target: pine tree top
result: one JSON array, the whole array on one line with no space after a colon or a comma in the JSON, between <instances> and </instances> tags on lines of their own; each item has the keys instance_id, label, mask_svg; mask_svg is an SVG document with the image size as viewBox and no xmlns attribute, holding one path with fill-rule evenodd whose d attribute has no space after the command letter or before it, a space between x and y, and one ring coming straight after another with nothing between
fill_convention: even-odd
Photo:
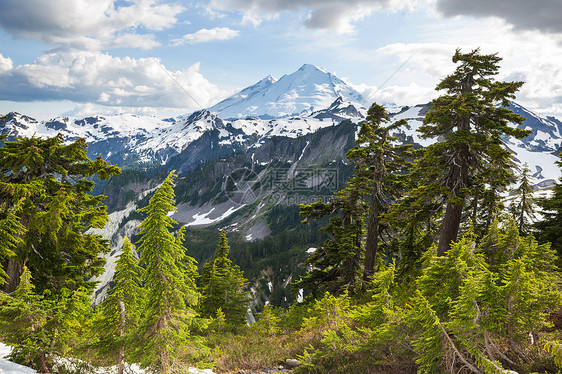
<instances>
[{"instance_id":1,"label":"pine tree top","mask_svg":"<svg viewBox=\"0 0 562 374\"><path fill-rule=\"evenodd\" d=\"M220 239L217 249L214 256L213 261L221 263L221 265L225 266L229 266L232 262L228 259L229 253L230 248L227 239L225 230L221 230Z\"/></svg>"},{"instance_id":2,"label":"pine tree top","mask_svg":"<svg viewBox=\"0 0 562 374\"><path fill-rule=\"evenodd\" d=\"M115 271L115 276L116 284L112 291L126 297L130 296L133 294L138 294L141 292L142 274L144 273L144 269L139 266L137 256L133 253L134 247L127 236L124 239L123 246L117 260Z\"/></svg>"},{"instance_id":3,"label":"pine tree top","mask_svg":"<svg viewBox=\"0 0 562 374\"><path fill-rule=\"evenodd\" d=\"M12 295L16 298L22 300L26 300L30 298L34 293L35 287L32 282L32 277L30 272L27 266L24 266L22 274L20 278L20 282L18 286Z\"/></svg>"}]
</instances>

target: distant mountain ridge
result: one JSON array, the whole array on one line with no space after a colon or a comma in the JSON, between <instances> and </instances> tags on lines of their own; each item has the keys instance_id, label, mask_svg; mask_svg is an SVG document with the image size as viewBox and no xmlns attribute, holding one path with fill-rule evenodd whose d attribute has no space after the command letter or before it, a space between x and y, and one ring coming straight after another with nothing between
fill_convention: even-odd
<instances>
[{"instance_id":1,"label":"distant mountain ridge","mask_svg":"<svg viewBox=\"0 0 562 374\"><path fill-rule=\"evenodd\" d=\"M48 121L38 121L26 115L13 112L0 122L0 134L12 136L53 136L60 132L69 140L84 137L89 145L88 153L91 158L99 155L120 166L128 168L148 168L165 165L173 158L181 154L191 161L183 166L187 170L213 159L259 147L268 139L275 137L297 138L349 119L356 124L365 119L367 110L363 105L364 99L359 93L332 73L310 64L304 64L300 69L277 80L269 76L209 108L175 118L161 119L153 117L128 114L79 118L58 117ZM506 145L515 153L516 161L528 163L538 181L555 180L560 174L558 167L552 161L553 154L562 144L562 122L552 117L545 117L530 111L516 103L511 103L511 109L525 117L527 121L520 127L532 129L532 133L523 140L505 139ZM420 139L416 131L430 106L400 107L392 105L387 108L394 118L406 118L410 126L402 135L404 139L409 138L421 145L428 145L428 140Z\"/></svg>"},{"instance_id":2,"label":"distant mountain ridge","mask_svg":"<svg viewBox=\"0 0 562 374\"><path fill-rule=\"evenodd\" d=\"M363 120L366 114L366 108L339 98L325 108L302 116L286 117L272 119L246 118L227 121L205 109L190 114L169 119L161 120L154 117L125 114L110 116L94 116L75 119L60 117L47 121L38 121L30 117L14 112L9 113L6 118L0 121L0 134L12 136L54 136L60 132L69 141L84 137L89 145L88 153L91 158L100 154L106 159L120 166L143 168L166 164L170 158L194 147L204 148L199 140L208 142L206 148L214 148L222 155L244 148L259 147L265 139L276 136L294 138L314 132L321 128L335 125L346 119L356 122ZM199 161L193 160L193 166L216 157L212 152L206 152Z\"/></svg>"}]
</instances>

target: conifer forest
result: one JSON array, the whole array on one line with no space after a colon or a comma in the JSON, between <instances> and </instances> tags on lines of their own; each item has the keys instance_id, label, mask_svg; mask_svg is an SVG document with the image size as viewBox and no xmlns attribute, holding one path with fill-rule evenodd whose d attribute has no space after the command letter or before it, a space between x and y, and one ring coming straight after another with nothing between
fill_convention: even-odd
<instances>
[{"instance_id":1,"label":"conifer forest","mask_svg":"<svg viewBox=\"0 0 562 374\"><path fill-rule=\"evenodd\" d=\"M373 102L356 130L355 142L346 153L348 171L344 185L329 198L299 205L293 212L272 206L269 218L277 223L271 240L241 244L230 225L199 231L178 223L172 214L179 203L175 196L187 185L181 170L161 169L154 173L160 179L134 214L140 223L121 244L109 290L100 303L91 302L97 278L104 270L104 256L112 251L109 241L96 232L108 223L106 200L114 199L107 188L131 173L100 157L89 159L84 138L68 142L64 137L2 137L0 162L0 342L12 348L9 360L42 373L185 373L208 370L217 373L442 373L487 374L562 373L562 180L552 186L548 197L536 198L529 167L517 167L504 137L525 138L530 132L520 126L525 119L508 108L524 82L496 80L502 58L476 50L458 51L451 57L456 67L437 84L438 99L433 100L417 133L431 143L423 148L397 138L395 130L408 126L407 120L394 120L382 105ZM252 265L261 251L273 254L272 270L285 263L302 271L299 278L283 279L291 292L262 304L254 302L256 290L251 281L260 274ZM299 243L319 243L307 256L282 251ZM211 237L213 246L200 244Z\"/></svg>"}]
</instances>

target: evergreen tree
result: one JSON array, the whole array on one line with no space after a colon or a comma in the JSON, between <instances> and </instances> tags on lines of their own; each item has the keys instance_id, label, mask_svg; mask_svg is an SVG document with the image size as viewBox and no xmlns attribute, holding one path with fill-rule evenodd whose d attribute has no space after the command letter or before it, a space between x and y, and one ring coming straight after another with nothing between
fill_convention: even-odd
<instances>
[{"instance_id":1,"label":"evergreen tree","mask_svg":"<svg viewBox=\"0 0 562 374\"><path fill-rule=\"evenodd\" d=\"M536 236L541 243L545 243L550 242L553 249L557 251L559 258L562 258L562 178L560 178L558 183L555 184L552 189L553 193L551 197L537 199L536 203L539 207L543 219L535 223L534 226L537 231ZM560 153L557 165L562 168L562 153Z\"/></svg>"},{"instance_id":2,"label":"evergreen tree","mask_svg":"<svg viewBox=\"0 0 562 374\"><path fill-rule=\"evenodd\" d=\"M266 304L261 312L257 316L257 321L252 326L253 329L255 329L261 333L270 336L274 335L279 332L279 325L281 321L277 314L277 310L270 304Z\"/></svg>"},{"instance_id":3,"label":"evergreen tree","mask_svg":"<svg viewBox=\"0 0 562 374\"><path fill-rule=\"evenodd\" d=\"M533 188L531 171L526 163L525 163L518 178L519 186L514 191L516 195L511 204L510 208L511 212L515 218L521 235L526 235L530 234L532 224L535 220L535 200L533 197Z\"/></svg>"},{"instance_id":4,"label":"evergreen tree","mask_svg":"<svg viewBox=\"0 0 562 374\"><path fill-rule=\"evenodd\" d=\"M379 244L379 238L382 234L381 215L385 213L390 203L399 197L399 192L403 185L402 180L404 176L399 174L407 169L408 165L405 159L409 155L410 145L395 145L397 138L390 135L391 131L407 124L406 120L401 120L386 126L382 125L391 121L383 107L375 103L369 108L366 121L362 123L356 142L359 143L356 147L347 152L347 158L355 162L354 174L362 183L369 202L367 233L365 245L364 279L368 279L373 275Z\"/></svg>"},{"instance_id":5,"label":"evergreen tree","mask_svg":"<svg viewBox=\"0 0 562 374\"><path fill-rule=\"evenodd\" d=\"M93 290L93 283L86 280L102 271L103 258L99 255L108 250L108 243L99 236L86 233L89 228L104 226L107 220L106 208L102 203L104 196L89 195L95 185L90 179L96 176L102 180L120 172L119 168L99 158L92 161L86 155L86 142L81 138L65 146L63 136L47 139L33 138L20 138L12 142L5 142L0 151L0 219L14 221L15 206L19 222L26 231L16 224L9 230L3 231L3 235L15 234L23 240L14 240L8 249L13 252L3 264L9 278L4 290L9 293L16 289L25 263L34 278L40 294L47 288L56 291L65 288L76 290L83 286Z\"/></svg>"},{"instance_id":6,"label":"evergreen tree","mask_svg":"<svg viewBox=\"0 0 562 374\"><path fill-rule=\"evenodd\" d=\"M249 300L249 294L243 290L247 282L238 266L233 266L232 261L228 258L229 252L229 248L225 231L223 230L220 236L220 241L216 251L212 260L204 265L202 270L201 291L201 313L203 316L210 317L218 315L219 308L228 323L235 325L244 324Z\"/></svg>"},{"instance_id":7,"label":"evergreen tree","mask_svg":"<svg viewBox=\"0 0 562 374\"><path fill-rule=\"evenodd\" d=\"M418 167L424 170L424 181L414 193L422 199L428 199L428 196L434 196L442 203L446 205L445 215L442 222L438 248L438 255L444 255L457 237L466 200L472 193L472 183L482 177L487 177L481 181L493 188L493 194L488 197L488 203L494 208L499 198L497 193L505 189L509 182L507 176L512 174L510 162L511 154L503 145L502 136L512 136L520 138L528 134L528 131L512 127L511 123L522 124L523 118L506 108L516 92L521 86L523 82L495 82L492 77L498 73L500 58L496 54L482 55L478 49L464 55L458 49L453 57L453 63L460 63L456 70L437 85L437 90L445 90L446 94L434 100L419 130L424 138L441 139L425 148L424 156L418 163ZM497 171L502 171L499 179Z\"/></svg>"},{"instance_id":8,"label":"evergreen tree","mask_svg":"<svg viewBox=\"0 0 562 374\"><path fill-rule=\"evenodd\" d=\"M12 358L17 362L40 370L43 372L50 372L50 367L45 356L40 352L41 348L36 343L47 345L49 342L42 329L46 325L47 315L43 298L35 294L35 289L29 269L24 265L18 286L14 292L9 296L0 293L1 300L0 311L0 334L3 338L3 342L13 346Z\"/></svg>"},{"instance_id":9,"label":"evergreen tree","mask_svg":"<svg viewBox=\"0 0 562 374\"><path fill-rule=\"evenodd\" d=\"M0 334L4 342L12 346L10 357L12 361L28 366L42 373L60 372L54 368L54 361L55 355L63 356L69 352L71 343L76 340L76 333L85 314L90 310L88 294L81 290L71 291L64 288L54 295L48 290L42 295L36 294L30 270L24 266L16 289L10 296L0 292Z\"/></svg>"},{"instance_id":10,"label":"evergreen tree","mask_svg":"<svg viewBox=\"0 0 562 374\"><path fill-rule=\"evenodd\" d=\"M362 180L354 175L350 180L346 188L336 193L334 199L327 203L320 201L306 205L300 205L301 216L305 217L304 224L310 219L317 219L321 217L330 216L328 225L321 230L330 237L305 261L311 268L301 279L293 284L297 288L302 288L311 292L314 297L322 296L326 291L336 295L346 291L355 291L362 288L362 281L364 254L362 241L364 229L364 219L367 209L363 196Z\"/></svg>"},{"instance_id":11,"label":"evergreen tree","mask_svg":"<svg viewBox=\"0 0 562 374\"><path fill-rule=\"evenodd\" d=\"M409 282L415 279L420 275L421 267L421 260L425 252L433 245L435 230L432 225L425 225L417 221L415 217L405 222L400 222L401 227L397 224L399 230L396 234L391 245L391 250L398 254L398 258L397 275L401 281ZM389 219L386 215L384 219Z\"/></svg>"},{"instance_id":12,"label":"evergreen tree","mask_svg":"<svg viewBox=\"0 0 562 374\"><path fill-rule=\"evenodd\" d=\"M118 373L123 374L126 349L126 341L125 336L133 331L138 324L141 310L141 303L143 300L143 290L141 287L141 278L143 270L138 264L138 260L133 252L134 248L127 237L125 237L122 249L117 261L115 278L116 284L109 292L108 296L101 304L99 308L101 317L96 324L96 329L101 336L100 340L104 350L109 351L118 350Z\"/></svg>"},{"instance_id":13,"label":"evergreen tree","mask_svg":"<svg viewBox=\"0 0 562 374\"><path fill-rule=\"evenodd\" d=\"M367 119L361 126L356 142L357 146L347 152L346 156L355 163L354 172L345 189L336 193L334 199L326 203L321 201L306 205L300 205L301 214L306 221L330 215L329 224L322 230L331 237L306 261L312 268L303 278L295 283L296 287L307 289L315 296L322 296L326 291L336 295L346 291L356 291L363 288L363 282L369 280L373 273L379 249L379 241L388 225L383 224L382 217L392 202L398 198L406 180L404 173L409 165L405 158L410 156L411 145L395 145L396 138L389 133L406 124L406 121L399 121L386 125L390 120L383 107L375 103L369 109ZM362 240L366 231L366 241Z\"/></svg>"},{"instance_id":14,"label":"evergreen tree","mask_svg":"<svg viewBox=\"0 0 562 374\"><path fill-rule=\"evenodd\" d=\"M199 296L192 279L187 279L192 272L185 269L186 260L185 249L178 238L170 233L169 229L175 222L168 214L175 210L174 201L173 180L175 175L172 171L151 198L147 207L140 209L141 212L147 212L148 216L140 225L140 262L145 268L145 286L147 290L146 304L144 310L145 315L139 327L136 342L136 352L141 361L142 365L160 373L169 373L173 371L172 366L180 348L184 347L188 342L190 324L196 314L192 308L197 304Z\"/></svg>"},{"instance_id":15,"label":"evergreen tree","mask_svg":"<svg viewBox=\"0 0 562 374\"><path fill-rule=\"evenodd\" d=\"M533 237L520 237L516 223L512 219L502 230L496 220L491 226L488 234L479 246L474 243L475 235L469 232L461 241L452 244L445 256L429 255L423 274L418 280L418 292L411 302L412 308L410 317L411 323L417 327L418 332L412 343L419 355L417 360L423 372L441 372L444 368L449 372L457 372L462 366L475 373L505 373L505 368L522 372L528 372L525 366L528 356L523 352L528 351L529 335L545 327L549 313L557 309L561 299L560 279L555 266L556 254L548 245L539 245Z\"/></svg>"},{"instance_id":16,"label":"evergreen tree","mask_svg":"<svg viewBox=\"0 0 562 374\"><path fill-rule=\"evenodd\" d=\"M22 202L20 202L6 212L4 218L0 219L0 261L15 257L14 251L23 241L21 237L25 232L25 228L21 223L17 214L21 209ZM8 283L8 276L2 267L0 262L0 287Z\"/></svg>"},{"instance_id":17,"label":"evergreen tree","mask_svg":"<svg viewBox=\"0 0 562 374\"><path fill-rule=\"evenodd\" d=\"M103 259L100 255L109 249L108 243L99 236L87 233L88 228L102 228L107 220L106 208L102 203L104 196L90 196L94 183L91 178L106 179L120 172L119 168L108 163L100 158L93 160L87 158L84 138L65 145L63 136L47 139L33 138L19 138L15 141L5 142L0 151L0 259L5 272L0 272L0 283L4 283L5 292L11 293L13 297L3 297L0 315L0 323L5 340L14 346L12 357L17 362L29 365L42 372L50 372L53 368L53 356L66 354L77 337L83 316L91 311L89 297L94 285L89 279L102 271Z\"/></svg>"}]
</instances>

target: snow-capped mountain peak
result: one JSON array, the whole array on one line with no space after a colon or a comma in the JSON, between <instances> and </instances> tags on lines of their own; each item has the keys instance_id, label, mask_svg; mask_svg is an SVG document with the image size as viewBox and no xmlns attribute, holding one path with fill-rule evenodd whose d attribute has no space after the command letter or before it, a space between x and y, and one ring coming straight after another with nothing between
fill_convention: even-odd
<instances>
[{"instance_id":1,"label":"snow-capped mountain peak","mask_svg":"<svg viewBox=\"0 0 562 374\"><path fill-rule=\"evenodd\" d=\"M340 96L344 100L363 105L364 99L360 93L333 74L324 69L311 64L304 64L298 70L275 81L270 75L257 83L245 89L210 108L211 112L217 113L221 118L236 118L255 117L267 119L293 116L308 113L327 108Z\"/></svg>"},{"instance_id":2,"label":"snow-capped mountain peak","mask_svg":"<svg viewBox=\"0 0 562 374\"><path fill-rule=\"evenodd\" d=\"M364 107L350 101L346 101L340 96L326 109L321 110L313 112L310 116L319 119L332 119L336 120L353 119L364 119L367 114L367 109Z\"/></svg>"},{"instance_id":3,"label":"snow-capped mountain peak","mask_svg":"<svg viewBox=\"0 0 562 374\"><path fill-rule=\"evenodd\" d=\"M10 112L4 118L0 118L0 135L12 135L17 134L20 132L36 126L37 122L36 120L30 117L21 114L17 112Z\"/></svg>"},{"instance_id":4,"label":"snow-capped mountain peak","mask_svg":"<svg viewBox=\"0 0 562 374\"><path fill-rule=\"evenodd\" d=\"M275 83L277 81L270 75L267 76L253 85L246 88L234 95L233 95L209 108L209 111L220 114L229 111L233 112L237 110L244 105L244 102L250 100L268 87Z\"/></svg>"},{"instance_id":5,"label":"snow-capped mountain peak","mask_svg":"<svg viewBox=\"0 0 562 374\"><path fill-rule=\"evenodd\" d=\"M525 143L533 149L541 151L556 151L561 145L562 133L561 135L562 126L562 122L553 117L545 117L533 112L514 102L510 102L510 109L514 112L525 117L524 124L518 127L532 130L532 133L521 141Z\"/></svg>"}]
</instances>

